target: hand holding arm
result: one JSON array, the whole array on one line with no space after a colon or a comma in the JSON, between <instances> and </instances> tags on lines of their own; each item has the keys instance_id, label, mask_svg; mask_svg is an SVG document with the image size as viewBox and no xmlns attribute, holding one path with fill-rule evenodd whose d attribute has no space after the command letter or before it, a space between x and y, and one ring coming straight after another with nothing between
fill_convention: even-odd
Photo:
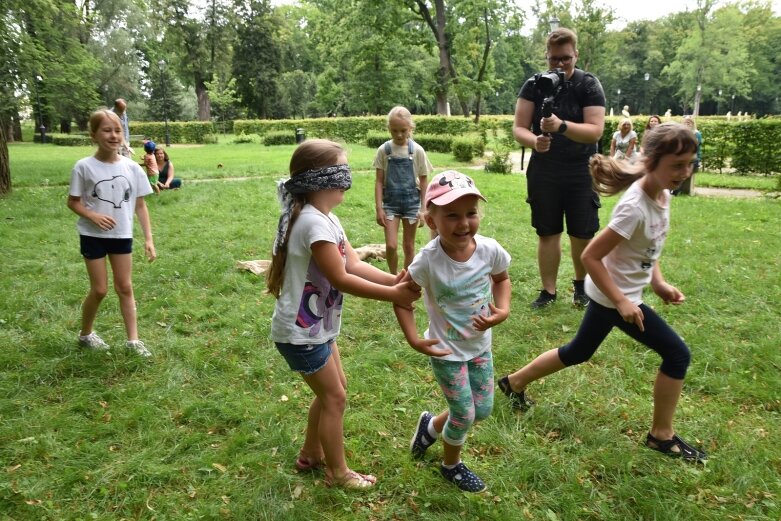
<instances>
[{"instance_id":1,"label":"hand holding arm","mask_svg":"<svg viewBox=\"0 0 781 521\"><path fill-rule=\"evenodd\" d=\"M392 302L404 307L411 307L413 302L420 297L420 292L412 290L407 283L388 286L394 280L394 276L384 272L358 259L357 255L347 242L347 261L346 265L335 243L324 241L318 241L312 244L312 255L320 270L333 286L339 290L357 296Z\"/></svg>"}]
</instances>

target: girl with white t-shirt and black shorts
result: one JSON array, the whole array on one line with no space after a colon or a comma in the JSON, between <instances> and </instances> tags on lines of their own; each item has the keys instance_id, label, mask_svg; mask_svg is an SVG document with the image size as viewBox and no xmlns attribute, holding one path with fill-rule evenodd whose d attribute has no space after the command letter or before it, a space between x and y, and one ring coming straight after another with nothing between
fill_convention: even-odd
<instances>
[{"instance_id":1,"label":"girl with white t-shirt and black shorts","mask_svg":"<svg viewBox=\"0 0 781 521\"><path fill-rule=\"evenodd\" d=\"M626 190L613 211L610 223L583 251L582 260L588 272L585 288L591 300L575 338L563 347L547 351L518 371L499 380L499 388L509 397L514 408L523 409L533 404L525 394L526 387L532 382L570 366L588 361L611 330L616 327L658 353L663 358L654 385L654 410L652 424L646 439L646 446L670 456L693 462L708 460L706 453L679 437L673 428L673 419L690 359L690 351L679 335L649 307L642 302L642 290L650 283L653 290L665 303L680 304L686 299L681 291L665 281L658 262L669 227L670 191L679 187L691 174L697 146L694 134L684 126L676 123L666 123L646 132L643 138L644 154L641 161L633 165L599 155L592 156L590 168L596 190L604 195L613 195Z\"/></svg>"}]
</instances>

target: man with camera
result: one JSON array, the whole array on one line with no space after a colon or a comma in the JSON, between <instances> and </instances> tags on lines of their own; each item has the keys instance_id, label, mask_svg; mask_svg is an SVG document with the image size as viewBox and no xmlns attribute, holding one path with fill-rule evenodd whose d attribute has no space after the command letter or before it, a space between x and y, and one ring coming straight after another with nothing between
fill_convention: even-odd
<instances>
[{"instance_id":1,"label":"man with camera","mask_svg":"<svg viewBox=\"0 0 781 521\"><path fill-rule=\"evenodd\" d=\"M569 29L561 28L550 33L547 40L546 58L551 70L538 74L526 81L519 93L513 127L514 137L520 144L533 150L526 174L528 197L532 215L531 222L538 236L537 260L543 288L531 307L540 308L556 301L556 284L561 257L561 237L565 218L575 276L573 304L584 307L589 301L583 287L586 271L579 257L599 228L598 211L600 206L599 197L593 189L588 164L590 157L597 152L596 144L603 134L605 113L605 96L599 80L591 74L575 68L578 56L576 34Z\"/></svg>"}]
</instances>

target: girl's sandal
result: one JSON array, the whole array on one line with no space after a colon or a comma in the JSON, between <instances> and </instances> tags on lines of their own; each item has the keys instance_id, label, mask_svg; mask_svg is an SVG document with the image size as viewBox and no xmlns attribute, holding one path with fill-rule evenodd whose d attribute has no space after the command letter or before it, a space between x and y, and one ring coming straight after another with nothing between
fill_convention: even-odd
<instances>
[{"instance_id":1,"label":"girl's sandal","mask_svg":"<svg viewBox=\"0 0 781 521\"><path fill-rule=\"evenodd\" d=\"M698 462L705 463L708 459L708 455L700 449L693 446L681 438L676 434L669 440L659 440L648 432L646 440L646 446L652 449L660 452L671 457L684 459L684 461L697 463Z\"/></svg>"},{"instance_id":2,"label":"girl's sandal","mask_svg":"<svg viewBox=\"0 0 781 521\"><path fill-rule=\"evenodd\" d=\"M339 487L345 489L362 489L371 487L376 484L376 477L372 475L364 475L354 471L349 470L347 474L342 478L338 480L327 474L324 481L327 487Z\"/></svg>"},{"instance_id":3,"label":"girl's sandal","mask_svg":"<svg viewBox=\"0 0 781 521\"><path fill-rule=\"evenodd\" d=\"M298 457L295 462L295 467L300 471L310 471L318 470L324 467L324 462L321 458L321 460L314 459L304 455L303 453L299 453Z\"/></svg>"}]
</instances>

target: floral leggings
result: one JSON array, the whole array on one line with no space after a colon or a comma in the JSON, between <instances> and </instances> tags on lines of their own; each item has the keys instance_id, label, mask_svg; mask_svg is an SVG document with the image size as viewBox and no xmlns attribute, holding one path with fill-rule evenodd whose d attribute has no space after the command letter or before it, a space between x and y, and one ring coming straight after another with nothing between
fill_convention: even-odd
<instances>
[{"instance_id":1,"label":"floral leggings","mask_svg":"<svg viewBox=\"0 0 781 521\"><path fill-rule=\"evenodd\" d=\"M461 446L465 442L468 431L472 424L488 417L491 413L493 406L494 389L492 353L487 351L466 362L458 361L442 360L434 358L430 359L434 375L444 394L449 406L449 416L442 433L443 440L452 446Z\"/></svg>"}]
</instances>

